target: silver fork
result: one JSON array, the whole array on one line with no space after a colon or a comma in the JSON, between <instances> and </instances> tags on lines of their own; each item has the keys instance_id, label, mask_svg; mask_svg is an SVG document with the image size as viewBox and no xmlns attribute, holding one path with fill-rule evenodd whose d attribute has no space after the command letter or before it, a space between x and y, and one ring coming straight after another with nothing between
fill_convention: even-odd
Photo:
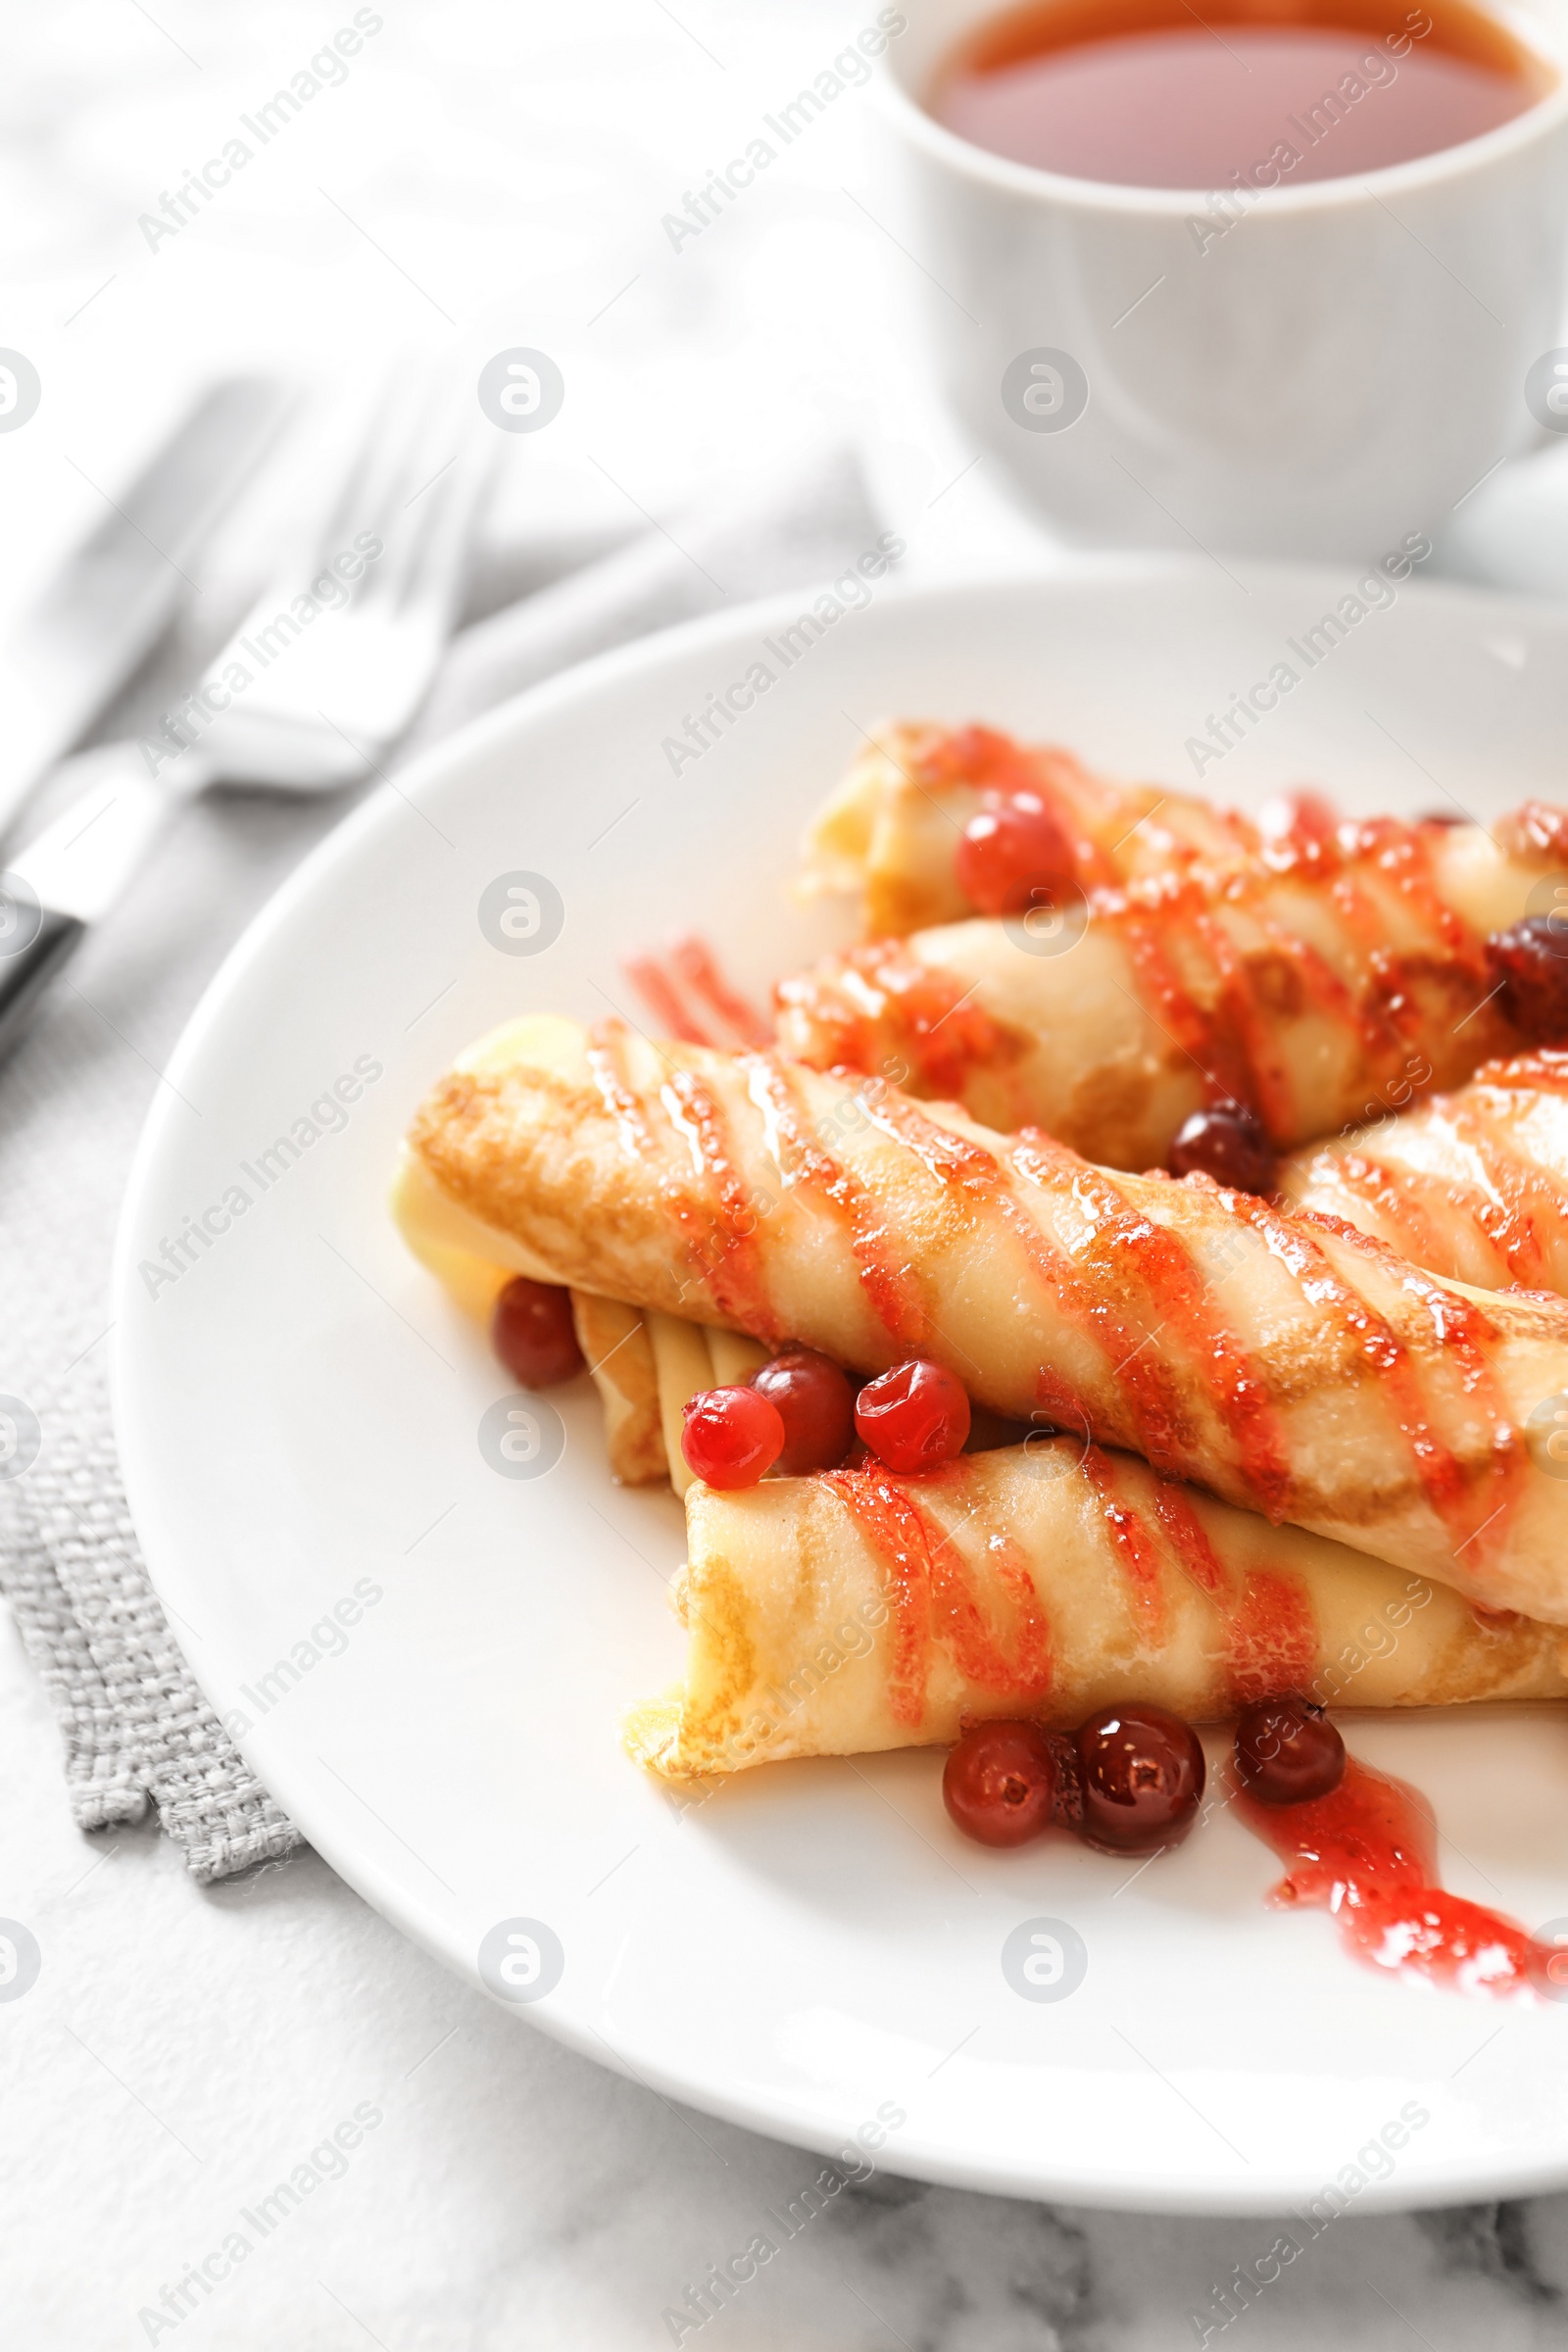
<instances>
[{"instance_id":1,"label":"silver fork","mask_svg":"<svg viewBox=\"0 0 1568 2352\"><path fill-rule=\"evenodd\" d=\"M249 784L303 794L336 790L374 770L415 715L457 616L473 519L490 470L491 451L443 386L426 377L394 394L347 475L337 480L306 563L276 577L198 682L152 735L84 753L55 771L54 789L76 777L81 788L0 878L0 1055L18 1042L46 988L95 923L120 900L153 845L181 808L216 782Z\"/></svg>"}]
</instances>

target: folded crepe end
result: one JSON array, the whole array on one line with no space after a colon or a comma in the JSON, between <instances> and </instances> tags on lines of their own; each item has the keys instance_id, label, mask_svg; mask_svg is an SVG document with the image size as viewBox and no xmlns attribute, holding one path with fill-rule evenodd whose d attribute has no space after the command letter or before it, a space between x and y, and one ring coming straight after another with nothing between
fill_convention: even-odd
<instances>
[{"instance_id":1,"label":"folded crepe end","mask_svg":"<svg viewBox=\"0 0 1568 2352\"><path fill-rule=\"evenodd\" d=\"M623 1741L633 1757L670 1779L729 1772L768 1759L777 1726L760 1697L756 1592L749 1589L745 1567L724 1555L702 1531L715 1496L697 1483L688 1495L688 1530L694 1555L673 1580L669 1599L690 1640L684 1678L654 1698L633 1706L623 1718Z\"/></svg>"},{"instance_id":2,"label":"folded crepe end","mask_svg":"<svg viewBox=\"0 0 1568 2352\"><path fill-rule=\"evenodd\" d=\"M802 899L820 894L849 894L862 887L882 796L881 778L874 760L858 760L812 819L803 845L805 863L794 884L795 895Z\"/></svg>"},{"instance_id":3,"label":"folded crepe end","mask_svg":"<svg viewBox=\"0 0 1568 2352\"><path fill-rule=\"evenodd\" d=\"M679 1682L662 1694L631 1706L622 1717L621 1728L623 1746L633 1761L667 1778L690 1777L679 1758L684 1688Z\"/></svg>"},{"instance_id":4,"label":"folded crepe end","mask_svg":"<svg viewBox=\"0 0 1568 2352\"><path fill-rule=\"evenodd\" d=\"M578 1085L589 1077L584 1024L576 1019L557 1014L533 1013L515 1018L491 1030L459 1056L454 1069L469 1076L494 1076L518 1067L538 1068Z\"/></svg>"},{"instance_id":5,"label":"folded crepe end","mask_svg":"<svg viewBox=\"0 0 1568 2352\"><path fill-rule=\"evenodd\" d=\"M402 1145L388 1201L393 1220L411 1253L472 1312L487 1315L497 1291L515 1273L554 1282L555 1272L515 1238L461 1205L443 1186L415 1142Z\"/></svg>"},{"instance_id":6,"label":"folded crepe end","mask_svg":"<svg viewBox=\"0 0 1568 2352\"><path fill-rule=\"evenodd\" d=\"M428 1174L405 1145L389 1195L393 1219L413 1256L437 1279L459 1306L477 1321L487 1324L501 1290L511 1278L511 1269L497 1262L488 1243L479 1250L464 1246L467 1236L457 1238L443 1216L445 1205Z\"/></svg>"},{"instance_id":7,"label":"folded crepe end","mask_svg":"<svg viewBox=\"0 0 1568 2352\"><path fill-rule=\"evenodd\" d=\"M730 1775L750 1764L770 1760L757 1738L748 1738L734 1710L722 1704L704 1706L694 1695L691 1683L676 1682L662 1693L628 1707L621 1719L622 1743L630 1758L666 1781L681 1782Z\"/></svg>"}]
</instances>

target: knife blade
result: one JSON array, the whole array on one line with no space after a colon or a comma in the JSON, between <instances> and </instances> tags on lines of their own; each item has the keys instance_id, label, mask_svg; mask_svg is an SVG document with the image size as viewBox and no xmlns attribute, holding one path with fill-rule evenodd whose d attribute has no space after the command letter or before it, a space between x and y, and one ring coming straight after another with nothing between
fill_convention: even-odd
<instances>
[{"instance_id":1,"label":"knife blade","mask_svg":"<svg viewBox=\"0 0 1568 2352\"><path fill-rule=\"evenodd\" d=\"M272 439L291 404L290 390L277 379L252 376L218 380L196 397L106 517L73 551L0 647L0 707L7 720L0 741L0 837L4 836L37 782L80 739L99 712L162 636L191 582L187 571L217 520Z\"/></svg>"}]
</instances>

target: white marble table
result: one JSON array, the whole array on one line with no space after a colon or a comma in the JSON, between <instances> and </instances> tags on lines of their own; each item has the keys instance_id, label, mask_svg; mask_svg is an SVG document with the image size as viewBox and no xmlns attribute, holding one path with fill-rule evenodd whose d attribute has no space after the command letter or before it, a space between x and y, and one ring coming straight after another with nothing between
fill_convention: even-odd
<instances>
[{"instance_id":1,"label":"white marble table","mask_svg":"<svg viewBox=\"0 0 1568 2352\"><path fill-rule=\"evenodd\" d=\"M152 1828L88 1840L70 1826L51 1716L8 1623L0 1627L0 1914L28 1922L43 1952L37 1984L0 2009L5 2151L0 2313L19 2352L153 2343L296 2352L509 2352L588 2344L614 2352L693 2338L780 2351L1132 2351L1199 2341L1189 2315L1272 2242L1267 2222L1195 2223L1074 2213L874 2178L840 2194L721 2315L684 2330L663 2316L813 2177L813 2159L671 2105L567 2053L446 1977L307 1853L242 1883L199 1891ZM592 14L487 0L387 7L342 85L326 87L211 209L151 245L137 223L354 14L264 2L240 12L176 0L68 0L7 20L3 340L35 358L48 397L27 432L0 439L1 608L18 601L183 383L212 363L264 362L343 373L426 333L480 354L521 339L558 351L578 392L549 449L518 461L508 488L511 521L540 544L615 536L707 468L760 477L783 446L873 416L865 360L901 262L853 204L862 127L850 103L732 218L672 252L661 217L869 14L833 0L767 12L731 0L600 0ZM1344 2226L1222 2333L1254 2346L1532 2347L1568 2341L1568 2198ZM91 1100L73 1133L34 1115L24 1066L6 1083L0 1183L27 1187L114 1188L150 1087L190 1006L138 947L95 942L78 975L104 1026ZM200 812L168 854L216 884L194 959L206 970L305 844L262 808ZM984 479L945 488L946 451L898 449L906 482L929 482L928 561L984 529Z\"/></svg>"}]
</instances>

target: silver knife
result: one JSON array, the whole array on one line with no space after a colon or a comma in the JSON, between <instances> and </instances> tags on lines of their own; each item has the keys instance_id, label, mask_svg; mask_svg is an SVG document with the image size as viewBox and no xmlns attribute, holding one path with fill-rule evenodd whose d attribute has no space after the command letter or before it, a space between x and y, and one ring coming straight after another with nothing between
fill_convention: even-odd
<instances>
[{"instance_id":1,"label":"silver knife","mask_svg":"<svg viewBox=\"0 0 1568 2352\"><path fill-rule=\"evenodd\" d=\"M0 836L4 836L39 779L81 739L100 711L163 635L191 581L187 570L220 515L271 440L292 403L288 389L274 378L238 377L216 382L196 398L121 499L69 558L0 648Z\"/></svg>"}]
</instances>

